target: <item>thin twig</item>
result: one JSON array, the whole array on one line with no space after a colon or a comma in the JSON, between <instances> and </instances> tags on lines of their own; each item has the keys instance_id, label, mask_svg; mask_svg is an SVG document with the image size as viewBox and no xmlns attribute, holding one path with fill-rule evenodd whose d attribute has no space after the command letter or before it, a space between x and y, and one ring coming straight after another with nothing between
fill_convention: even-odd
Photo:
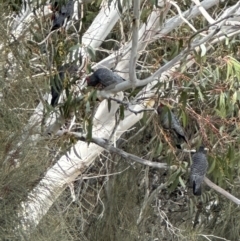
<instances>
[{"instance_id":1,"label":"thin twig","mask_svg":"<svg viewBox=\"0 0 240 241\"><path fill-rule=\"evenodd\" d=\"M196 5L197 6L199 10L207 21L211 24L214 24L215 22L215 21L208 13L203 7L199 1L200 0L192 0Z\"/></svg>"},{"instance_id":2,"label":"thin twig","mask_svg":"<svg viewBox=\"0 0 240 241\"><path fill-rule=\"evenodd\" d=\"M171 1L168 2L170 3L176 8L181 19L195 32L197 32L197 30L187 19L183 17L181 10L177 4L175 3L177 2Z\"/></svg>"},{"instance_id":3,"label":"thin twig","mask_svg":"<svg viewBox=\"0 0 240 241\"><path fill-rule=\"evenodd\" d=\"M151 194L144 202L140 211L139 217L138 217L137 222L138 226L140 224L144 216L146 209L152 202L154 198L160 191L167 187L168 183L167 181L166 183L164 183L158 186Z\"/></svg>"},{"instance_id":4,"label":"thin twig","mask_svg":"<svg viewBox=\"0 0 240 241\"><path fill-rule=\"evenodd\" d=\"M168 168L166 163L159 163L148 161L150 160L143 159L139 157L132 154L126 152L122 150L111 145L107 140L99 138L92 138L90 142L94 143L101 147L102 147L110 152L115 153L123 157L124 158L129 159L133 161L137 162L144 165L150 166L156 168L162 169L166 169ZM75 136L77 140L86 141L86 138L80 134L76 132L70 132L68 133Z\"/></svg>"},{"instance_id":5,"label":"thin twig","mask_svg":"<svg viewBox=\"0 0 240 241\"><path fill-rule=\"evenodd\" d=\"M206 177L204 177L204 182L210 187L224 196L230 200L238 205L240 205L240 199L237 198L228 192L223 189L212 182Z\"/></svg>"},{"instance_id":6,"label":"thin twig","mask_svg":"<svg viewBox=\"0 0 240 241\"><path fill-rule=\"evenodd\" d=\"M136 115L143 112L150 111L156 111L154 110L156 109L152 108L143 109L136 111L131 108L130 107L130 103L125 101L122 101L118 99L111 97L110 97L107 99L114 101L115 101L119 104L121 104L125 106L127 110L128 110ZM147 99L149 99L148 97Z\"/></svg>"}]
</instances>

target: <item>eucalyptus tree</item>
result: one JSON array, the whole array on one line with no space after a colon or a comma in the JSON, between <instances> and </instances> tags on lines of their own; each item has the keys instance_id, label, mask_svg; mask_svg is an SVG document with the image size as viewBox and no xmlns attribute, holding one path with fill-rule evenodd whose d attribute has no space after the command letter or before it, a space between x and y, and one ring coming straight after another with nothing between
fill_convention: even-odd
<instances>
[{"instance_id":1,"label":"eucalyptus tree","mask_svg":"<svg viewBox=\"0 0 240 241\"><path fill-rule=\"evenodd\" d=\"M20 1L15 14L8 5L3 5L2 24L1 59L2 79L1 83L2 169L1 209L6 213L2 221L4 228L1 235L35 239L104 240L144 240L163 239L196 240L237 239L239 233L228 226L233 222L237 225L238 215L235 205L239 203L238 194L238 166L239 150L238 146L239 80L238 44L239 40L239 2L222 3L216 0L175 2L171 1L95 1L74 1L73 11L61 28L52 29L52 13L47 1ZM209 170L205 182L210 188L197 200L188 191L190 157L188 150L195 149L202 143L208 147ZM183 151L176 150L167 131L159 127L156 109L160 101L174 109L181 118L188 140ZM85 77L100 68L109 68L126 80L108 88L99 90L86 87ZM55 88L53 79L59 74L60 66L77 66L78 70L73 74L66 70L62 79L57 104L50 105L52 98L50 88ZM119 164L126 158L130 163ZM67 6L67 1L58 1ZM59 220L53 221L59 215ZM223 227L220 231L219 224Z\"/></svg>"}]
</instances>

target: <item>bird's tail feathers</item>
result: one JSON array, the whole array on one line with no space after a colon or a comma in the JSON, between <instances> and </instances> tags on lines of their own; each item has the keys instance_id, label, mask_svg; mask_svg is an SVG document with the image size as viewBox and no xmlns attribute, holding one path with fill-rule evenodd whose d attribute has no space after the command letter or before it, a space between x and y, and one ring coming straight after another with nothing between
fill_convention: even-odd
<instances>
[{"instance_id":1,"label":"bird's tail feathers","mask_svg":"<svg viewBox=\"0 0 240 241\"><path fill-rule=\"evenodd\" d=\"M199 186L197 186L195 181L193 181L193 194L197 196L200 196L201 194L201 185Z\"/></svg>"}]
</instances>

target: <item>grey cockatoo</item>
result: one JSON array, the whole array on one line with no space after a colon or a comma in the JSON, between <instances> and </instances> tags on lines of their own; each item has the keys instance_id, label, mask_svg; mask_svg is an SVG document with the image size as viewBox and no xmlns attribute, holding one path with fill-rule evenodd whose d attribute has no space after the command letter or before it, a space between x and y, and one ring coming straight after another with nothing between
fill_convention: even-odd
<instances>
[{"instance_id":1,"label":"grey cockatoo","mask_svg":"<svg viewBox=\"0 0 240 241\"><path fill-rule=\"evenodd\" d=\"M161 124L163 128L168 129L173 132L177 139L176 144L177 147L181 149L180 143L184 140L187 144L187 139L182 126L180 123L179 119L177 117L171 110L169 111L168 111L165 109L163 104L160 104L157 109L158 114L160 117L160 124Z\"/></svg>"},{"instance_id":2,"label":"grey cockatoo","mask_svg":"<svg viewBox=\"0 0 240 241\"><path fill-rule=\"evenodd\" d=\"M208 168L208 163L206 154L205 149L203 146L200 146L198 151L192 155L192 163L190 175L190 180L193 187L193 194L198 196L201 195L201 185Z\"/></svg>"},{"instance_id":3,"label":"grey cockatoo","mask_svg":"<svg viewBox=\"0 0 240 241\"><path fill-rule=\"evenodd\" d=\"M63 26L65 26L67 21L71 18L74 12L74 2L73 0L69 0L66 4L67 5L62 5L60 8L58 1L56 1L52 4L51 4L49 8L54 12L53 19L52 28L51 26L51 31L55 30Z\"/></svg>"},{"instance_id":4,"label":"grey cockatoo","mask_svg":"<svg viewBox=\"0 0 240 241\"><path fill-rule=\"evenodd\" d=\"M57 105L58 103L59 98L63 90L63 84L64 80L67 76L72 77L77 74L78 68L76 64L72 63L70 64L65 64L58 68L58 74L54 75L50 82L52 98L51 100L51 104L53 107Z\"/></svg>"},{"instance_id":5,"label":"grey cockatoo","mask_svg":"<svg viewBox=\"0 0 240 241\"><path fill-rule=\"evenodd\" d=\"M90 86L96 86L101 85L105 88L110 86L115 87L113 86L124 81L126 80L117 74L106 68L99 68L91 75L87 77L86 76L87 85Z\"/></svg>"}]
</instances>

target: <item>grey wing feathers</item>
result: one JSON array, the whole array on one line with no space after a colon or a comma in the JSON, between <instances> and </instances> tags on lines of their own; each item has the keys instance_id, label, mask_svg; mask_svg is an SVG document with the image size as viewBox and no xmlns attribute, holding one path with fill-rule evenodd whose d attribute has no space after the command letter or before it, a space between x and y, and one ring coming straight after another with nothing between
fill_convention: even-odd
<instances>
[{"instance_id":1,"label":"grey wing feathers","mask_svg":"<svg viewBox=\"0 0 240 241\"><path fill-rule=\"evenodd\" d=\"M170 116L168 110L164 115L160 115L161 121L163 123L161 123L164 128L169 129L170 129L172 125L172 112L170 112ZM169 117L171 118L171 119L170 121Z\"/></svg>"},{"instance_id":2,"label":"grey wing feathers","mask_svg":"<svg viewBox=\"0 0 240 241\"><path fill-rule=\"evenodd\" d=\"M172 122L171 120L172 127L178 134L184 137L185 137L185 134L183 129L178 118L171 112Z\"/></svg>"},{"instance_id":3,"label":"grey wing feathers","mask_svg":"<svg viewBox=\"0 0 240 241\"><path fill-rule=\"evenodd\" d=\"M112 83L113 75L112 71L109 70L104 68L99 68L101 69L97 69L94 73L96 77L97 76L98 79L100 83L104 85L105 86L109 85L109 83Z\"/></svg>"},{"instance_id":4,"label":"grey wing feathers","mask_svg":"<svg viewBox=\"0 0 240 241\"><path fill-rule=\"evenodd\" d=\"M105 68L101 68L95 71L96 76L98 76L99 81L102 85L106 87L106 86L110 86L110 85L119 83L125 80L118 75L114 73L110 70Z\"/></svg>"},{"instance_id":5,"label":"grey wing feathers","mask_svg":"<svg viewBox=\"0 0 240 241\"><path fill-rule=\"evenodd\" d=\"M163 124L162 122L163 127L167 129L171 129L171 128L179 135L185 137L185 134L183 129L180 123L180 122L176 116L170 111L170 115L170 117L169 115L169 112L166 112L163 118ZM171 118L171 120L169 120L169 117Z\"/></svg>"}]
</instances>

